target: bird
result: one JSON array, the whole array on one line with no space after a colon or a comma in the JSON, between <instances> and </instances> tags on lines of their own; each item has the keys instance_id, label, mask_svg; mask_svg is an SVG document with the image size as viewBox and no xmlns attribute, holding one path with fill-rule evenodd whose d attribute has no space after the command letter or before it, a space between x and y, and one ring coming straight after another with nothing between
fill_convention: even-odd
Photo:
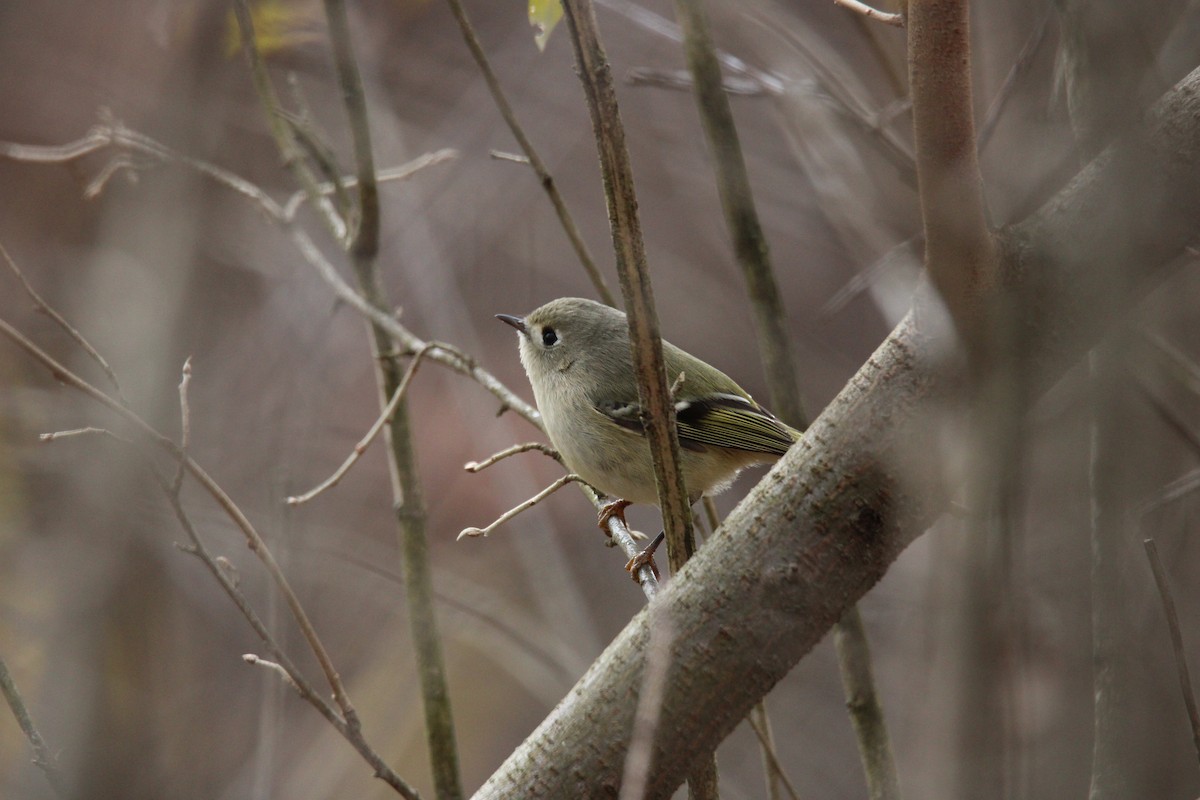
<instances>
[{"instance_id":1,"label":"bird","mask_svg":"<svg viewBox=\"0 0 1200 800\"><path fill-rule=\"evenodd\" d=\"M612 515L624 522L624 509L631 504L658 504L656 482L631 353L627 319L622 311L586 298L566 297L553 300L523 316L497 313L496 318L517 329L521 363L528 377L547 434L567 468L611 500L600 513L601 528ZM726 374L664 340L662 346L668 381L672 383L683 477L690 504L726 489L746 466L777 461L801 437L801 432L780 421Z\"/></svg>"}]
</instances>

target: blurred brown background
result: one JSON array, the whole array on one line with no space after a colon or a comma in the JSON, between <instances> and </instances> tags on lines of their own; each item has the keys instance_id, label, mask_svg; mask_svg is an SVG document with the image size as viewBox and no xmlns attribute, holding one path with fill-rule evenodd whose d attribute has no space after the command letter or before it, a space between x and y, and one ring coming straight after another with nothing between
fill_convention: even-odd
<instances>
[{"instance_id":1,"label":"blurred brown background","mask_svg":"<svg viewBox=\"0 0 1200 800\"><path fill-rule=\"evenodd\" d=\"M90 200L83 191L113 154L108 151L66 165L0 161L0 239L34 283L111 361L136 409L169 435L177 435L179 367L191 355L192 451L265 533L332 653L378 751L424 792L430 785L384 460L377 445L335 490L296 510L281 501L329 475L377 414L376 390L364 327L250 202L180 166L136 162ZM173 546L183 538L152 479L126 451L98 438L39 444L38 433L113 421L6 343L0 346L0 651L80 798L390 797L348 745L275 677L240 660L262 647L200 564ZM907 308L920 247L875 262L921 229L911 177L901 165L912 125L904 109L904 36L825 2L709 2L718 43L764 91L732 101L786 305L807 404L815 413L833 396ZM471 476L461 466L536 433L469 380L425 365L411 394L465 787L473 791L535 726L643 602L577 491L564 491L483 540L454 542L460 528L485 524L556 477L558 467L531 453ZM350 4L380 168L451 146L460 157L384 189L382 271L404 323L422 337L455 343L528 398L511 333L491 317L591 291L532 172L488 153L515 150L444 3L367 1ZM229 5L142 0L121 3L17 2L0 4L0 140L48 145L76 140L105 112L181 153L231 169L282 200L294 190L273 146L241 55L230 51ZM1077 368L1037 408L1030 422L1019 536L1013 541L1013 623L1002 658L1009 702L1009 797L1080 798L1088 789L1092 743L1087 381ZM765 397L745 295L728 244L691 93L624 83L620 89L663 333ZM912 547L862 605L906 797L939 797L951 749L950 710L965 703L952 682L963 529L947 518ZM509 97L556 178L594 255L616 286L590 124L563 31L539 54L520 3L467 5ZM1130 697L1125 754L1131 797L1195 798L1200 785L1162 614L1139 544L1132 538L1126 563ZM1054 70L1059 31L1054 20L1015 84L982 157L994 224L1019 219L1071 176L1076 161ZM829 640L768 697L782 762L805 798L862 798L866 791ZM1196 431L1200 400L1147 358L1133 357L1119 384L1129 444L1122 481L1131 503L1146 501L1194 465L1196 456L1133 387L1139 379ZM298 4L296 41L270 59L277 79L293 71L320 127L350 170L344 112L334 83L319 4ZM613 71L683 69L669 2L597 1ZM1048 10L1045 1L976 3L974 72L980 121ZM211 547L235 564L243 587L314 681L318 671L242 539L206 496L187 490L185 500ZM1145 518L1167 561L1194 666L1200 645L1195 496L1185 496ZM1199 277L1193 265L1178 269L1133 319L1196 358ZM70 366L97 380L97 371L0 270L0 314ZM12 718L0 712L0 798L51 797ZM763 797L760 754L744 727L718 751L724 797ZM1167 85L1197 63L1196 14L1182 14L1156 62ZM637 508L630 521L653 534L656 513ZM746 478L719 502L727 510L745 490ZM956 452L952 432L929 447Z\"/></svg>"}]
</instances>

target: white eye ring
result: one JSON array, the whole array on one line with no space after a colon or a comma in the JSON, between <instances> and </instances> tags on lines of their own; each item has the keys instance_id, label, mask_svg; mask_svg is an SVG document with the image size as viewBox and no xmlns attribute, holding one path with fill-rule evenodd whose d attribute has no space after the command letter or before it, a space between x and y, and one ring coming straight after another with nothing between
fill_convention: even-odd
<instances>
[{"instance_id":1,"label":"white eye ring","mask_svg":"<svg viewBox=\"0 0 1200 800\"><path fill-rule=\"evenodd\" d=\"M555 330L549 326L544 326L541 331L541 339L543 346L548 347L552 346L560 340Z\"/></svg>"}]
</instances>

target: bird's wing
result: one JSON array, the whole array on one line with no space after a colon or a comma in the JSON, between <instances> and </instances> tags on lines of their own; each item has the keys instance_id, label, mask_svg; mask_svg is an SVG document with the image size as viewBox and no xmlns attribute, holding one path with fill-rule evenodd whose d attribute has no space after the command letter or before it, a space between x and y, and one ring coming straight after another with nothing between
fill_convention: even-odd
<instances>
[{"instance_id":1,"label":"bird's wing","mask_svg":"<svg viewBox=\"0 0 1200 800\"><path fill-rule=\"evenodd\" d=\"M779 455L784 454L797 439L800 433L781 422L750 398L736 394L716 393L699 398L681 399L675 403L678 430L681 448L702 451L709 446ZM644 435L641 406L635 402L610 402L597 405L596 410L616 425Z\"/></svg>"},{"instance_id":2,"label":"bird's wing","mask_svg":"<svg viewBox=\"0 0 1200 800\"><path fill-rule=\"evenodd\" d=\"M675 406L681 448L702 452L709 446L782 456L800 436L800 432L783 423L756 402L731 378L669 342L663 340L663 352L668 382L674 386ZM643 434L642 410L635 393L634 397L613 395L595 398L595 408L612 422L628 430Z\"/></svg>"},{"instance_id":3,"label":"bird's wing","mask_svg":"<svg viewBox=\"0 0 1200 800\"><path fill-rule=\"evenodd\" d=\"M715 394L699 399L683 400L675 405L680 438L704 444L733 449L782 455L795 443L799 434L748 397L728 394Z\"/></svg>"}]
</instances>

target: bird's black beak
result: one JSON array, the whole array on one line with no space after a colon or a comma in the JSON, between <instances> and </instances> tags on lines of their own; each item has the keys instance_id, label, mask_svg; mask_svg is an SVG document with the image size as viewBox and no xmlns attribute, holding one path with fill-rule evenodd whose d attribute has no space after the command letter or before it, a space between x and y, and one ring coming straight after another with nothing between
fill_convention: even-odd
<instances>
[{"instance_id":1,"label":"bird's black beak","mask_svg":"<svg viewBox=\"0 0 1200 800\"><path fill-rule=\"evenodd\" d=\"M527 334L527 329L524 319L521 317L505 314L496 314L496 318L504 322L513 327L523 334Z\"/></svg>"}]
</instances>

